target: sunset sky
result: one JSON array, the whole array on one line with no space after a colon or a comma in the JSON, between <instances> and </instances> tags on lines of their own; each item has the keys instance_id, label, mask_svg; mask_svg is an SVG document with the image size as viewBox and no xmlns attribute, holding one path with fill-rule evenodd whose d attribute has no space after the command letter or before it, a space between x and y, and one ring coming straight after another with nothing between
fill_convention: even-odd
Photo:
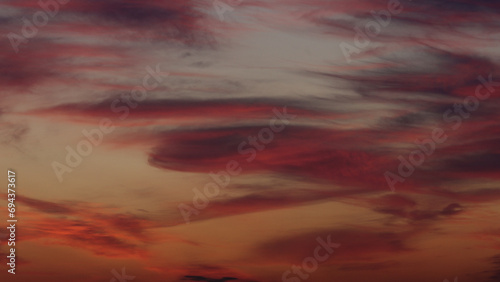
<instances>
[{"instance_id":1,"label":"sunset sky","mask_svg":"<svg viewBox=\"0 0 500 282\"><path fill-rule=\"evenodd\" d=\"M475 282L500 281L500 2L481 0L31 0L1 0L0 5L0 159L3 189L0 193L0 281L122 281L403 282ZM7 175L8 168L16 172L16 275L8 273ZM316 259L319 246L323 261Z\"/></svg>"}]
</instances>

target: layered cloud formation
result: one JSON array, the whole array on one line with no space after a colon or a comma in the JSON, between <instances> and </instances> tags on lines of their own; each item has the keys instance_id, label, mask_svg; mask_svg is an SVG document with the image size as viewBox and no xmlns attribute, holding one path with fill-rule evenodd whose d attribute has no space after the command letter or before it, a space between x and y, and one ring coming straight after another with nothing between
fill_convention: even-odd
<instances>
[{"instance_id":1,"label":"layered cloud formation","mask_svg":"<svg viewBox=\"0 0 500 282\"><path fill-rule=\"evenodd\" d=\"M81 264L90 265L91 259L115 266L120 257L133 262L134 277L172 281L277 281L290 265L299 263L315 249L315 237L331 235L342 247L310 277L310 281L357 281L371 277L376 281L442 281L446 276L433 275L434 270L474 281L498 281L498 230L491 229L498 217L500 162L500 99L500 66L495 48L498 38L500 4L489 1L344 1L244 1L215 7L211 1L90 1L73 0L62 2L5 1L0 17L4 38L0 55L1 113L0 150L17 160L17 171L32 169L45 172L41 187L27 187L17 201L24 212L21 239L38 253L46 246L63 248L57 252L86 255ZM179 204L192 205L197 196L193 189L212 181L210 175L224 170L234 160L242 169L186 226L178 208ZM81 165L73 167L64 162L67 145L78 151L78 141L89 138L79 132L98 128L103 119L111 123L114 131L103 134ZM50 16L34 35L26 37L27 21L34 22L39 10ZM134 89L145 84L147 74L158 84L138 99ZM62 183L56 183L53 170L54 160L68 167ZM457 258L457 245L475 265L464 266ZM109 278L98 270L82 278L90 282ZM220 8L225 6L228 22L219 21ZM114 175L98 183L91 179L107 174ZM33 271L26 278L49 279ZM453 261L439 268L440 256ZM25 40L12 41L14 33ZM35 254L26 263L37 263ZM435 248L439 257L428 250Z\"/></svg>"}]
</instances>

